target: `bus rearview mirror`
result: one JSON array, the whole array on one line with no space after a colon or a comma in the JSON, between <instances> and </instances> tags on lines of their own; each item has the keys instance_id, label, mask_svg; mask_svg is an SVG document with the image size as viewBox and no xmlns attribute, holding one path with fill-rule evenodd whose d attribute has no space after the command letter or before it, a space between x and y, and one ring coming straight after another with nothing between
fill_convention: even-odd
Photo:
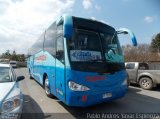
<instances>
[{"instance_id":1,"label":"bus rearview mirror","mask_svg":"<svg viewBox=\"0 0 160 119\"><path fill-rule=\"evenodd\" d=\"M133 32L128 29L124 28L121 28L117 30L117 34L129 34L129 35L131 38L133 45L133 46L137 46L137 41L135 36Z\"/></svg>"}]
</instances>

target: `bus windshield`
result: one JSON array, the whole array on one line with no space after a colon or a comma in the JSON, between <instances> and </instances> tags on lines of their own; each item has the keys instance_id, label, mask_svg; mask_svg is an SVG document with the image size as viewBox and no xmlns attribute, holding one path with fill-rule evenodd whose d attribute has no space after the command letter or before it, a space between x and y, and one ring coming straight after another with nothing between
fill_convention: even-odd
<instances>
[{"instance_id":1,"label":"bus windshield","mask_svg":"<svg viewBox=\"0 0 160 119\"><path fill-rule=\"evenodd\" d=\"M122 49L121 49L120 45L116 32L114 34L100 33L100 36L102 40L102 45L105 57L105 60L111 62L124 62L124 58L122 53Z\"/></svg>"},{"instance_id":2,"label":"bus windshield","mask_svg":"<svg viewBox=\"0 0 160 119\"><path fill-rule=\"evenodd\" d=\"M72 40L70 41L68 45L69 45L69 50L70 58L71 62L100 62L104 61L109 62L124 62L122 52L120 46L117 35L115 34L100 33L91 31L81 30L75 30L75 33Z\"/></svg>"}]
</instances>

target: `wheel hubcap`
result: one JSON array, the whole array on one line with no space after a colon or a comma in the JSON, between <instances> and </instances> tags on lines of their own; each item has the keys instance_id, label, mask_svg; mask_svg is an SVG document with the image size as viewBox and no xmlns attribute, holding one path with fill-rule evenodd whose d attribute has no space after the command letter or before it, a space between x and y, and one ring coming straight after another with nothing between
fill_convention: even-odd
<instances>
[{"instance_id":1,"label":"wheel hubcap","mask_svg":"<svg viewBox=\"0 0 160 119\"><path fill-rule=\"evenodd\" d=\"M142 82L142 86L146 88L148 88L150 86L150 82L146 80L143 80Z\"/></svg>"}]
</instances>

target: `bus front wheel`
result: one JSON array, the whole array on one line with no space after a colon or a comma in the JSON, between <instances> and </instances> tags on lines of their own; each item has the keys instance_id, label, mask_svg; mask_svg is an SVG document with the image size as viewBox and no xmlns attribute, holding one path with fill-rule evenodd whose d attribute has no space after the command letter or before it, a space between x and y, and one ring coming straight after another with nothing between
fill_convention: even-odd
<instances>
[{"instance_id":1,"label":"bus front wheel","mask_svg":"<svg viewBox=\"0 0 160 119\"><path fill-rule=\"evenodd\" d=\"M51 93L49 83L48 77L46 75L44 82L44 86L45 92L48 97L53 97L53 95Z\"/></svg>"}]
</instances>

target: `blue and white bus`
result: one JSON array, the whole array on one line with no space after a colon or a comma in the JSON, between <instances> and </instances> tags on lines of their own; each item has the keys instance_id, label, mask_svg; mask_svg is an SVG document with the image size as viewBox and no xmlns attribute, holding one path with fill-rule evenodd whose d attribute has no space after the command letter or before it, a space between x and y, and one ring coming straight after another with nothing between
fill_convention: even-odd
<instances>
[{"instance_id":1,"label":"blue and white bus","mask_svg":"<svg viewBox=\"0 0 160 119\"><path fill-rule=\"evenodd\" d=\"M137 42L135 37L133 33L127 29L120 29L116 31L113 27L95 20L87 19L64 15L58 18L40 37L30 49L30 56L27 61L29 73L31 78L32 77L44 87L46 95L50 97L53 95L55 96L66 104L70 106L75 106L84 107L100 103L114 100L123 97L127 91L127 74L125 69L124 58L117 34L124 34L128 33L130 35L134 45L136 46Z\"/></svg>"}]
</instances>

